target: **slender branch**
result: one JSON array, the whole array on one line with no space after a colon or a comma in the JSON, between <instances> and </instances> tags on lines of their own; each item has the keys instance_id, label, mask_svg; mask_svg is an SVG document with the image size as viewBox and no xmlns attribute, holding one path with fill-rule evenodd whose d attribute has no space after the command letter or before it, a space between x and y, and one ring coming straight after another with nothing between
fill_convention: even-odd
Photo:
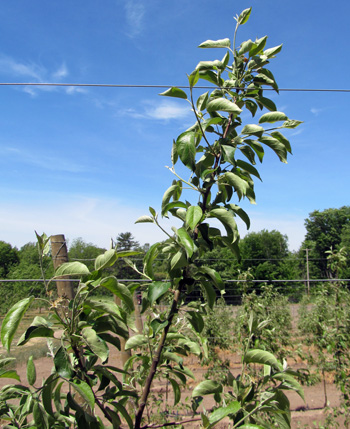
<instances>
[{"instance_id":1,"label":"slender branch","mask_svg":"<svg viewBox=\"0 0 350 429\"><path fill-rule=\"evenodd\" d=\"M194 185L180 177L175 171L173 167L166 166L166 168L170 170L172 174L173 174L177 177L184 183L186 183L189 187L190 185L190 188L196 191L200 191L199 188L195 187Z\"/></svg>"},{"instance_id":2,"label":"slender branch","mask_svg":"<svg viewBox=\"0 0 350 429\"><path fill-rule=\"evenodd\" d=\"M196 117L197 122L201 131L202 135L208 146L212 151L212 147L211 145L206 137L205 133L202 127L202 125L199 118L197 114L196 107L195 109L193 98L192 87L190 90L191 102L194 113Z\"/></svg>"},{"instance_id":3,"label":"slender branch","mask_svg":"<svg viewBox=\"0 0 350 429\"><path fill-rule=\"evenodd\" d=\"M145 429L150 428L150 429L161 428L167 426L173 426L180 425L188 423L197 421L201 421L201 418L194 418L192 419L184 420L176 422L177 421L160 424L157 424L145 425L141 427L141 429Z\"/></svg>"},{"instance_id":4,"label":"slender branch","mask_svg":"<svg viewBox=\"0 0 350 429\"><path fill-rule=\"evenodd\" d=\"M134 429L141 429L141 423L143 414L147 401L150 391L153 380L156 373L160 358L162 352L165 344L166 338L172 323L174 317L178 310L179 303L183 285L182 286L181 281L178 288L175 292L174 297L170 311L167 319L168 323L164 329L161 336L158 346L155 352L152 360L152 364L147 378L145 384L140 400L138 409L135 416L135 424Z\"/></svg>"}]
</instances>

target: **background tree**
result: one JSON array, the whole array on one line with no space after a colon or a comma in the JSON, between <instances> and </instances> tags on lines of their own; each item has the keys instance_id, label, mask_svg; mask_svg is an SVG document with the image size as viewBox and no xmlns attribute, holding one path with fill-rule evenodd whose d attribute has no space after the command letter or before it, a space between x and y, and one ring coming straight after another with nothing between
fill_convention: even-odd
<instances>
[{"instance_id":1,"label":"background tree","mask_svg":"<svg viewBox=\"0 0 350 429\"><path fill-rule=\"evenodd\" d=\"M87 243L80 237L73 240L71 245L69 247L68 253L68 257L70 261L80 261L85 263L91 271L93 271L94 263L95 258L99 255L105 252L106 249L101 248L91 243Z\"/></svg>"},{"instance_id":2,"label":"background tree","mask_svg":"<svg viewBox=\"0 0 350 429\"><path fill-rule=\"evenodd\" d=\"M294 275L293 269L287 260L290 256L288 248L288 237L276 230L269 231L264 230L250 233L241 240L240 248L242 259L241 269L246 271L249 267L255 280L268 280L289 279L292 274Z\"/></svg>"},{"instance_id":3,"label":"background tree","mask_svg":"<svg viewBox=\"0 0 350 429\"><path fill-rule=\"evenodd\" d=\"M310 256L318 259L318 265L322 278L329 278L331 273L327 265L327 261L325 252L331 248L335 250L341 248L342 239L346 241L346 237L350 222L350 206L344 206L338 209L329 208L323 211L316 210L310 213L308 218L305 221L305 226L307 231L305 239L308 243L312 245L313 250Z\"/></svg>"},{"instance_id":4,"label":"background tree","mask_svg":"<svg viewBox=\"0 0 350 429\"><path fill-rule=\"evenodd\" d=\"M7 243L3 241L0 241L0 278L6 278L8 273L13 265L19 264L19 260L18 251L16 248L12 248L11 244Z\"/></svg>"}]
</instances>

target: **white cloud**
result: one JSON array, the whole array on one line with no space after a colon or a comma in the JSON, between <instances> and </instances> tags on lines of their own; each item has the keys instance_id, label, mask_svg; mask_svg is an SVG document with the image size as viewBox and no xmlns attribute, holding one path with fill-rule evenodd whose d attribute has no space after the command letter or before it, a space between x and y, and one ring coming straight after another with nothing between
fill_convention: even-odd
<instances>
[{"instance_id":1,"label":"white cloud","mask_svg":"<svg viewBox=\"0 0 350 429\"><path fill-rule=\"evenodd\" d=\"M63 63L52 75L54 79L60 80L64 78L69 74L66 65Z\"/></svg>"},{"instance_id":2,"label":"white cloud","mask_svg":"<svg viewBox=\"0 0 350 429\"><path fill-rule=\"evenodd\" d=\"M126 19L128 26L128 34L130 37L134 37L140 34L143 28L143 20L145 12L145 7L143 3L137 0L127 0L124 7L126 15Z\"/></svg>"},{"instance_id":3,"label":"white cloud","mask_svg":"<svg viewBox=\"0 0 350 429\"><path fill-rule=\"evenodd\" d=\"M310 110L313 115L317 116L325 109L319 108L311 108Z\"/></svg>"},{"instance_id":4,"label":"white cloud","mask_svg":"<svg viewBox=\"0 0 350 429\"><path fill-rule=\"evenodd\" d=\"M83 197L79 195L60 195L51 193L46 195L42 194L32 194L27 203L25 198L19 198L17 202L2 204L0 208L0 229L1 239L19 247L30 241L35 241L35 230L40 234L44 232L49 235L64 234L69 241L81 236L85 241L93 243L101 247L109 248L111 238L115 238L120 232L130 231L141 244L154 242L165 238L164 234L153 224L134 224L138 217L147 213L147 207L142 208L122 205L118 200L98 198Z\"/></svg>"},{"instance_id":5,"label":"white cloud","mask_svg":"<svg viewBox=\"0 0 350 429\"><path fill-rule=\"evenodd\" d=\"M68 159L61 158L56 155L45 155L41 153L37 154L31 150L30 152L25 150L12 147L8 147L0 146L0 153L3 159L9 158L10 160L15 158L16 163L22 163L33 166L52 171L63 171L73 173L80 173L88 170L87 168Z\"/></svg>"},{"instance_id":6,"label":"white cloud","mask_svg":"<svg viewBox=\"0 0 350 429\"><path fill-rule=\"evenodd\" d=\"M8 76L12 79L18 78L25 79L29 82L36 83L51 83L49 82L59 83L69 75L69 71L65 63L63 63L55 70L49 70L46 68L33 62L28 63L17 61L11 57L0 54L0 75ZM86 93L89 91L85 88L69 86L67 87L43 86L31 86L20 86L20 89L32 96L36 96L40 92L52 92L61 90L69 95L79 93Z\"/></svg>"},{"instance_id":7,"label":"white cloud","mask_svg":"<svg viewBox=\"0 0 350 429\"><path fill-rule=\"evenodd\" d=\"M124 110L121 113L131 116L135 118L161 120L183 119L187 117L191 114L191 108L186 104L182 104L171 101L165 100L158 103L151 101L143 101L141 104L141 108L142 109L138 110L131 108Z\"/></svg>"}]
</instances>

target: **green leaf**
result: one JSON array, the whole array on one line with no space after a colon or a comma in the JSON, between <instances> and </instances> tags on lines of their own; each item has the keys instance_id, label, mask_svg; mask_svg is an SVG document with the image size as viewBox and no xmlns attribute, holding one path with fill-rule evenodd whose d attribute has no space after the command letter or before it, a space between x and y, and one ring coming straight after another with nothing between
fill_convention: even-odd
<instances>
[{"instance_id":1,"label":"green leaf","mask_svg":"<svg viewBox=\"0 0 350 429\"><path fill-rule=\"evenodd\" d=\"M235 165L235 155L236 147L235 147L228 145L222 145L222 148L224 152L226 160L233 165Z\"/></svg>"},{"instance_id":2,"label":"green leaf","mask_svg":"<svg viewBox=\"0 0 350 429\"><path fill-rule=\"evenodd\" d=\"M249 19L251 12L252 8L246 8L248 9L243 10L239 16L237 22L240 25L244 25Z\"/></svg>"},{"instance_id":3,"label":"green leaf","mask_svg":"<svg viewBox=\"0 0 350 429\"><path fill-rule=\"evenodd\" d=\"M266 44L267 38L267 36L265 36L261 38L256 40L249 52L249 56L252 57L259 54L264 48Z\"/></svg>"},{"instance_id":4,"label":"green leaf","mask_svg":"<svg viewBox=\"0 0 350 429\"><path fill-rule=\"evenodd\" d=\"M82 398L89 406L91 410L93 410L95 405L95 400L93 392L90 386L85 382L81 380L74 380L69 382L71 386L75 389Z\"/></svg>"},{"instance_id":5,"label":"green leaf","mask_svg":"<svg viewBox=\"0 0 350 429\"><path fill-rule=\"evenodd\" d=\"M197 108L199 111L203 111L206 107L208 99L209 92L205 92L198 97L197 102Z\"/></svg>"},{"instance_id":6,"label":"green leaf","mask_svg":"<svg viewBox=\"0 0 350 429\"><path fill-rule=\"evenodd\" d=\"M207 104L207 112L209 113L211 112L222 111L230 113L237 115L239 115L242 111L236 104L229 100L225 98L216 98L212 100Z\"/></svg>"},{"instance_id":7,"label":"green leaf","mask_svg":"<svg viewBox=\"0 0 350 429\"><path fill-rule=\"evenodd\" d=\"M276 154L279 158L281 162L286 163L287 163L287 151L285 145L275 138L273 137L268 136L264 136L260 138L259 137L259 141L264 144L271 148Z\"/></svg>"},{"instance_id":8,"label":"green leaf","mask_svg":"<svg viewBox=\"0 0 350 429\"><path fill-rule=\"evenodd\" d=\"M101 270L114 265L117 260L117 256L116 251L115 249L110 249L103 254L98 256L95 261L95 270Z\"/></svg>"},{"instance_id":9,"label":"green leaf","mask_svg":"<svg viewBox=\"0 0 350 429\"><path fill-rule=\"evenodd\" d=\"M165 216L167 214L167 210L166 209L169 202L171 198L177 190L178 189L178 185L176 184L172 185L165 191L165 192L162 199L162 208L161 212L162 216Z\"/></svg>"},{"instance_id":10,"label":"green leaf","mask_svg":"<svg viewBox=\"0 0 350 429\"><path fill-rule=\"evenodd\" d=\"M170 262L170 265L171 271L181 268L187 264L187 260L186 258L185 251L181 250L179 250L172 258Z\"/></svg>"},{"instance_id":11,"label":"green leaf","mask_svg":"<svg viewBox=\"0 0 350 429\"><path fill-rule=\"evenodd\" d=\"M74 275L72 276L79 275L86 275L90 274L90 272L86 265L80 262L76 261L74 262L68 262L64 263L57 268L55 272L55 277L58 277L68 275Z\"/></svg>"},{"instance_id":12,"label":"green leaf","mask_svg":"<svg viewBox=\"0 0 350 429\"><path fill-rule=\"evenodd\" d=\"M20 338L17 343L17 346L21 346L27 343L30 339L35 338L53 338L54 336L54 330L48 327L43 325L38 325L40 326L30 326L23 334Z\"/></svg>"},{"instance_id":13,"label":"green leaf","mask_svg":"<svg viewBox=\"0 0 350 429\"><path fill-rule=\"evenodd\" d=\"M271 136L278 140L285 146L286 150L290 153L292 153L291 146L289 140L281 133L277 131L271 133Z\"/></svg>"},{"instance_id":14,"label":"green leaf","mask_svg":"<svg viewBox=\"0 0 350 429\"><path fill-rule=\"evenodd\" d=\"M6 315L2 323L1 330L1 340L3 345L7 351L10 351L11 344L13 340L14 336L23 317L30 305L35 298L32 296L21 300L11 307L11 308Z\"/></svg>"},{"instance_id":15,"label":"green leaf","mask_svg":"<svg viewBox=\"0 0 350 429\"><path fill-rule=\"evenodd\" d=\"M244 362L247 363L255 363L264 365L268 365L278 371L282 371L283 369L282 365L278 361L273 354L267 351L256 349L252 349L254 350L250 350L245 354L244 358Z\"/></svg>"},{"instance_id":16,"label":"green leaf","mask_svg":"<svg viewBox=\"0 0 350 429\"><path fill-rule=\"evenodd\" d=\"M216 40L208 40L202 43L197 47L201 48L230 48L231 44L229 37L224 39Z\"/></svg>"},{"instance_id":17,"label":"green leaf","mask_svg":"<svg viewBox=\"0 0 350 429\"><path fill-rule=\"evenodd\" d=\"M269 58L271 58L275 55L281 51L283 45L282 44L265 50L263 54Z\"/></svg>"},{"instance_id":18,"label":"green leaf","mask_svg":"<svg viewBox=\"0 0 350 429\"><path fill-rule=\"evenodd\" d=\"M277 109L277 108L274 102L271 100L267 98L261 96L261 97L256 98L256 101L261 104L269 110L272 111L276 111Z\"/></svg>"},{"instance_id":19,"label":"green leaf","mask_svg":"<svg viewBox=\"0 0 350 429\"><path fill-rule=\"evenodd\" d=\"M197 206L191 206L187 209L186 216L186 223L191 230L194 230L202 218L203 214L201 207Z\"/></svg>"},{"instance_id":20,"label":"green leaf","mask_svg":"<svg viewBox=\"0 0 350 429\"><path fill-rule=\"evenodd\" d=\"M122 301L130 311L134 311L134 308L133 297L129 289L124 285L119 283L116 277L112 276L102 279L102 280L100 284L101 286L110 291L116 296L122 300Z\"/></svg>"},{"instance_id":21,"label":"green leaf","mask_svg":"<svg viewBox=\"0 0 350 429\"><path fill-rule=\"evenodd\" d=\"M0 378L7 378L14 379L20 381L20 377L19 376L15 370L0 370Z\"/></svg>"},{"instance_id":22,"label":"green leaf","mask_svg":"<svg viewBox=\"0 0 350 429\"><path fill-rule=\"evenodd\" d=\"M278 373L272 376L273 379L281 380L282 384L278 387L281 389L293 390L293 391L297 392L302 399L305 400L304 396L304 392L302 387L298 381L297 381L293 375L289 374L286 372L281 372L283 373Z\"/></svg>"},{"instance_id":23,"label":"green leaf","mask_svg":"<svg viewBox=\"0 0 350 429\"><path fill-rule=\"evenodd\" d=\"M219 273L213 269L205 266L201 266L203 267L198 268L198 273L200 273L204 274L206 278L210 279L214 284L220 291L223 291L225 287L223 282ZM222 209L218 209L216 210L220 210Z\"/></svg>"},{"instance_id":24,"label":"green leaf","mask_svg":"<svg viewBox=\"0 0 350 429\"><path fill-rule=\"evenodd\" d=\"M233 204L229 204L229 206L228 207L244 221L248 230L250 227L250 219L247 213L241 208L237 205Z\"/></svg>"},{"instance_id":25,"label":"green leaf","mask_svg":"<svg viewBox=\"0 0 350 429\"><path fill-rule=\"evenodd\" d=\"M237 166L254 176L261 180L261 178L257 169L250 164L242 160L237 160L236 163Z\"/></svg>"},{"instance_id":26,"label":"green leaf","mask_svg":"<svg viewBox=\"0 0 350 429\"><path fill-rule=\"evenodd\" d=\"M125 350L133 349L141 347L148 344L148 340L144 335L138 334L137 334L128 339L126 343L125 344Z\"/></svg>"},{"instance_id":27,"label":"green leaf","mask_svg":"<svg viewBox=\"0 0 350 429\"><path fill-rule=\"evenodd\" d=\"M108 358L109 354L109 350L107 345L97 334L95 330L89 327L82 329L82 336L86 343L90 348L94 354L100 358L102 362L106 362Z\"/></svg>"},{"instance_id":28,"label":"green leaf","mask_svg":"<svg viewBox=\"0 0 350 429\"><path fill-rule=\"evenodd\" d=\"M196 135L194 132L190 132L186 131L179 136L176 141L176 148L178 155L185 166L193 171L195 167L196 143L195 139Z\"/></svg>"},{"instance_id":29,"label":"green leaf","mask_svg":"<svg viewBox=\"0 0 350 429\"><path fill-rule=\"evenodd\" d=\"M201 283L205 291L207 299L208 304L211 309L213 309L216 299L216 294L214 289L211 284L211 282L204 280L202 280Z\"/></svg>"},{"instance_id":30,"label":"green leaf","mask_svg":"<svg viewBox=\"0 0 350 429\"><path fill-rule=\"evenodd\" d=\"M57 383L57 378L56 374L51 374L45 381L43 386L42 395L42 403L45 410L49 415L53 416L54 414L52 406L53 391Z\"/></svg>"},{"instance_id":31,"label":"green leaf","mask_svg":"<svg viewBox=\"0 0 350 429\"><path fill-rule=\"evenodd\" d=\"M172 386L174 394L174 406L180 401L181 397L181 392L180 388L178 384L174 379L170 378L168 379Z\"/></svg>"},{"instance_id":32,"label":"green leaf","mask_svg":"<svg viewBox=\"0 0 350 429\"><path fill-rule=\"evenodd\" d=\"M251 39L249 39L241 44L240 47L239 52L238 50L238 55L242 55L247 52L251 49L254 43Z\"/></svg>"},{"instance_id":33,"label":"green leaf","mask_svg":"<svg viewBox=\"0 0 350 429\"><path fill-rule=\"evenodd\" d=\"M146 275L150 278L152 279L154 278L153 265L154 261L158 255L159 251L158 250L159 245L160 247L160 243L154 243L149 249L146 254L144 258L143 265L143 270Z\"/></svg>"},{"instance_id":34,"label":"green leaf","mask_svg":"<svg viewBox=\"0 0 350 429\"><path fill-rule=\"evenodd\" d=\"M195 71L191 73L188 77L189 84L191 88L195 86L197 84L199 77L199 72L200 71L196 70Z\"/></svg>"},{"instance_id":35,"label":"green leaf","mask_svg":"<svg viewBox=\"0 0 350 429\"><path fill-rule=\"evenodd\" d=\"M135 221L135 224L140 223L154 223L154 221L152 217L145 215L144 215L140 217Z\"/></svg>"},{"instance_id":36,"label":"green leaf","mask_svg":"<svg viewBox=\"0 0 350 429\"><path fill-rule=\"evenodd\" d=\"M221 393L223 389L221 384L215 381L209 380L205 380L198 384L194 389L192 393L192 397L203 396L217 393Z\"/></svg>"},{"instance_id":37,"label":"green leaf","mask_svg":"<svg viewBox=\"0 0 350 429\"><path fill-rule=\"evenodd\" d=\"M33 412L33 416L35 424L35 428L40 429L48 429L49 427L48 417L44 409L41 404L35 401L34 403Z\"/></svg>"},{"instance_id":38,"label":"green leaf","mask_svg":"<svg viewBox=\"0 0 350 429\"><path fill-rule=\"evenodd\" d=\"M161 297L168 291L171 286L170 282L165 283L163 282L152 282L148 287L148 299L152 305Z\"/></svg>"},{"instance_id":39,"label":"green leaf","mask_svg":"<svg viewBox=\"0 0 350 429\"><path fill-rule=\"evenodd\" d=\"M209 217L214 217L220 220L220 221L226 229L227 233L230 238L231 243L235 242L239 237L237 226L232 213L227 210L223 208L217 208L219 209L214 209L209 212Z\"/></svg>"},{"instance_id":40,"label":"green leaf","mask_svg":"<svg viewBox=\"0 0 350 429\"><path fill-rule=\"evenodd\" d=\"M209 421L212 425L217 423L229 415L233 414L231 415L237 414L241 407L240 403L237 401L233 401L227 406L218 408L213 412L211 414L209 418Z\"/></svg>"},{"instance_id":41,"label":"green leaf","mask_svg":"<svg viewBox=\"0 0 350 429\"><path fill-rule=\"evenodd\" d=\"M57 374L63 378L70 379L74 372L72 367L70 363L69 355L68 355L66 350L61 346L57 351L55 354L54 359L55 370Z\"/></svg>"},{"instance_id":42,"label":"green leaf","mask_svg":"<svg viewBox=\"0 0 350 429\"><path fill-rule=\"evenodd\" d=\"M296 128L298 126L303 123L303 121L293 120L286 120L282 125L283 128L287 128L292 129Z\"/></svg>"},{"instance_id":43,"label":"green leaf","mask_svg":"<svg viewBox=\"0 0 350 429\"><path fill-rule=\"evenodd\" d=\"M242 197L247 195L247 191L250 187L248 182L236 174L235 174L231 172L226 172L219 178L221 182L227 183L234 188L234 189L237 193L238 198L240 201Z\"/></svg>"},{"instance_id":44,"label":"green leaf","mask_svg":"<svg viewBox=\"0 0 350 429\"><path fill-rule=\"evenodd\" d=\"M204 322L203 318L199 312L195 311L187 311L187 313L186 315L188 320L194 329L197 333L201 333L203 331L204 327Z\"/></svg>"},{"instance_id":45,"label":"green leaf","mask_svg":"<svg viewBox=\"0 0 350 429\"><path fill-rule=\"evenodd\" d=\"M283 112L275 111L273 112L269 112L262 115L259 120L259 123L272 123L280 121L284 121L288 120L288 118Z\"/></svg>"},{"instance_id":46,"label":"green leaf","mask_svg":"<svg viewBox=\"0 0 350 429\"><path fill-rule=\"evenodd\" d=\"M36 371L35 366L33 360L33 356L30 356L27 362L27 379L30 386L32 386L35 384L36 378Z\"/></svg>"},{"instance_id":47,"label":"green leaf","mask_svg":"<svg viewBox=\"0 0 350 429\"><path fill-rule=\"evenodd\" d=\"M187 232L185 228L182 227L177 230L177 234L179 238L180 242L180 243L184 248L186 252L188 258L191 258L194 252L195 247L194 243L192 239Z\"/></svg>"},{"instance_id":48,"label":"green leaf","mask_svg":"<svg viewBox=\"0 0 350 429\"><path fill-rule=\"evenodd\" d=\"M89 308L98 311L102 313L106 313L110 315L116 316L117 318L121 318L121 313L119 308L118 305L113 302L109 301L105 299L91 298L87 298L84 302L83 304L84 308Z\"/></svg>"},{"instance_id":49,"label":"green leaf","mask_svg":"<svg viewBox=\"0 0 350 429\"><path fill-rule=\"evenodd\" d=\"M167 90L159 94L159 95L163 96L174 97L183 99L187 99L187 94L182 90L176 87L172 87Z\"/></svg>"},{"instance_id":50,"label":"green leaf","mask_svg":"<svg viewBox=\"0 0 350 429\"><path fill-rule=\"evenodd\" d=\"M245 126L244 127L241 132L241 134L246 135L254 135L260 138L265 131L263 127L254 124L250 124Z\"/></svg>"}]
</instances>

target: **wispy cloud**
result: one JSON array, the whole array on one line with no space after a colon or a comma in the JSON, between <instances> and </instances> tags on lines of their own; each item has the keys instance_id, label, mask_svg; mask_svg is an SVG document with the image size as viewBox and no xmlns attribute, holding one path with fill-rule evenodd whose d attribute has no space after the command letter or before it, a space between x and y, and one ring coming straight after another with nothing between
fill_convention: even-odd
<instances>
[{"instance_id":1,"label":"wispy cloud","mask_svg":"<svg viewBox=\"0 0 350 429\"><path fill-rule=\"evenodd\" d=\"M53 171L62 171L72 173L79 173L89 170L81 164L78 164L66 159L57 157L56 155L51 155L37 154L32 151L28 151L14 147L6 146L0 147L0 154L4 160L7 156L7 158L14 159L18 162L34 167L38 167L42 169Z\"/></svg>"},{"instance_id":2,"label":"wispy cloud","mask_svg":"<svg viewBox=\"0 0 350 429\"><path fill-rule=\"evenodd\" d=\"M310 110L313 115L317 116L322 112L325 110L322 108L311 108Z\"/></svg>"},{"instance_id":3,"label":"wispy cloud","mask_svg":"<svg viewBox=\"0 0 350 429\"><path fill-rule=\"evenodd\" d=\"M189 106L170 101L161 101L160 103L156 103L152 101L146 101L146 100L141 103L141 108L138 110L131 108L122 111L123 114L136 118L143 119L164 120L181 119L185 119L192 112Z\"/></svg>"},{"instance_id":4,"label":"wispy cloud","mask_svg":"<svg viewBox=\"0 0 350 429\"><path fill-rule=\"evenodd\" d=\"M141 1L137 0L127 0L124 7L125 9L127 25L128 25L128 31L127 33L129 37L134 37L140 34L143 28L143 24L144 20L143 20L145 13L145 6Z\"/></svg>"},{"instance_id":5,"label":"wispy cloud","mask_svg":"<svg viewBox=\"0 0 350 429\"><path fill-rule=\"evenodd\" d=\"M63 63L58 67L56 69L50 70L39 64L32 62L24 62L18 61L8 56L0 54L0 75L6 76L7 78L12 79L20 78L21 80L25 79L29 82L36 83L42 83L49 82L60 83L69 75L69 71L65 63ZM20 88L26 93L32 96L36 96L40 92L51 92L60 90L69 95L77 93L85 93L88 91L84 88L74 87L70 86L66 87L42 86L24 86Z\"/></svg>"}]
</instances>

